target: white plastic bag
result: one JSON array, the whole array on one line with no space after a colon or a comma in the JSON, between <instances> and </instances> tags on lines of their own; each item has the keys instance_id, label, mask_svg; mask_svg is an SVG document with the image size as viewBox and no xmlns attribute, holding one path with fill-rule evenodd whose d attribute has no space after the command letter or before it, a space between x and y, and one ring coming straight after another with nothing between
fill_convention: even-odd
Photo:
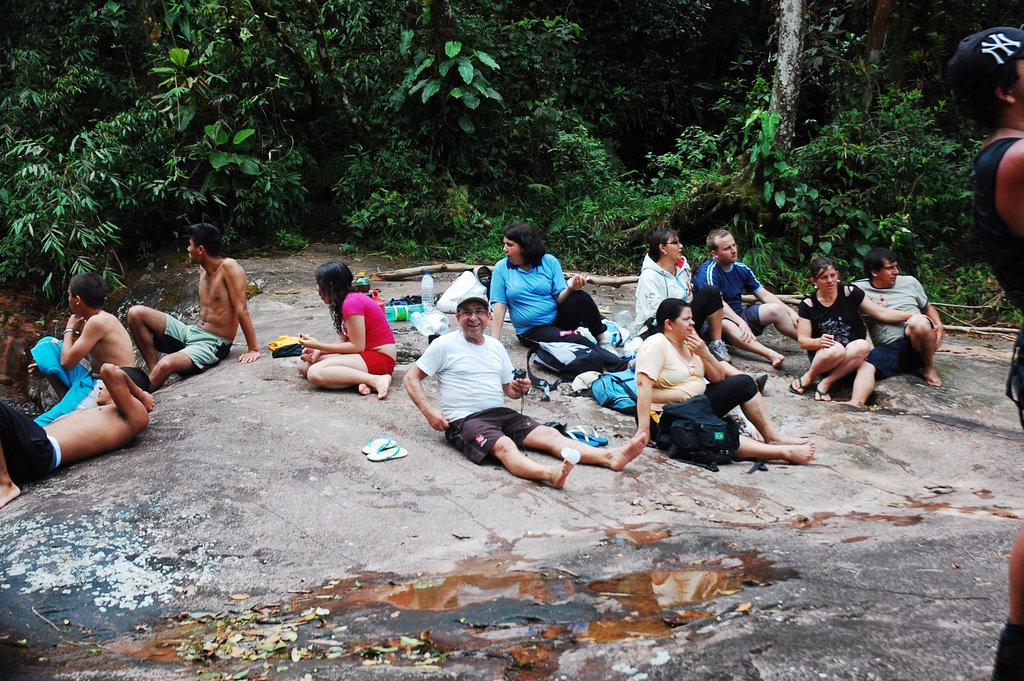
<instances>
[{"instance_id":1,"label":"white plastic bag","mask_svg":"<svg viewBox=\"0 0 1024 681\"><path fill-rule=\"evenodd\" d=\"M471 293L487 297L487 290L472 271L465 271L449 286L436 303L436 309L445 313L456 313L457 302Z\"/></svg>"}]
</instances>

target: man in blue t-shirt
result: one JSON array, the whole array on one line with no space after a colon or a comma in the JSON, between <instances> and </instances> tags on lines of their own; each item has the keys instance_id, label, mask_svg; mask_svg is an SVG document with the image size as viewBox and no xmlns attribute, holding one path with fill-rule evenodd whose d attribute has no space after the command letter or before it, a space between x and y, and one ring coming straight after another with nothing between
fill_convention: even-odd
<instances>
[{"instance_id":1,"label":"man in blue t-shirt","mask_svg":"<svg viewBox=\"0 0 1024 681\"><path fill-rule=\"evenodd\" d=\"M797 313L763 286L748 266L738 261L738 250L735 240L727 230L718 229L710 232L707 238L707 244L711 257L698 268L693 280L696 290L711 285L717 286L721 292L724 303L723 337L730 345L764 357L777 369L785 359L784 355L761 344L756 337L762 334L766 326L773 325L784 335L796 339ZM759 302L744 308L741 297L745 293L753 295Z\"/></svg>"}]
</instances>

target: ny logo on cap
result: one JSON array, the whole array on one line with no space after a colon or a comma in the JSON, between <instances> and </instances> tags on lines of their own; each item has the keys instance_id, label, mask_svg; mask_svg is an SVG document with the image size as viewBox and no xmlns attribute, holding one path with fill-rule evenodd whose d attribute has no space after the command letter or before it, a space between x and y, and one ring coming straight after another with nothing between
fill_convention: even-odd
<instances>
[{"instance_id":1,"label":"ny logo on cap","mask_svg":"<svg viewBox=\"0 0 1024 681\"><path fill-rule=\"evenodd\" d=\"M996 33L988 36L987 40L981 43L981 52L990 55L1001 65L1021 47L1021 42L1009 39L1002 33Z\"/></svg>"}]
</instances>

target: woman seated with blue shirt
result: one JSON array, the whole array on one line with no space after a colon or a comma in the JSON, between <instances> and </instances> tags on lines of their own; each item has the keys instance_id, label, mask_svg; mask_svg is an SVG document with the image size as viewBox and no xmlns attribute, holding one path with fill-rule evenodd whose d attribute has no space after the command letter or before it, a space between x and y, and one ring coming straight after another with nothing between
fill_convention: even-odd
<instances>
[{"instance_id":1,"label":"woman seated with blue shirt","mask_svg":"<svg viewBox=\"0 0 1024 681\"><path fill-rule=\"evenodd\" d=\"M541 342L570 341L593 346L585 337L576 334L576 328L584 326L602 345L606 345L605 326L597 306L591 296L582 290L586 283L585 278L577 274L567 280L559 262L554 256L546 253L540 235L527 223L514 223L504 232L504 251L507 257L495 264L492 276L490 294L493 315L491 335L499 339L506 312L508 311L518 339L524 346L533 347Z\"/></svg>"}]
</instances>

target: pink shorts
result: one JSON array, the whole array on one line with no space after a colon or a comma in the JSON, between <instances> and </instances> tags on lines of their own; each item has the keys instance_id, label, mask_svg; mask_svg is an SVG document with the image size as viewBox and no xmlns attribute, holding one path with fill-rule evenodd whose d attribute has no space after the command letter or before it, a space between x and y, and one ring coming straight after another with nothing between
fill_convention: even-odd
<instances>
[{"instance_id":1,"label":"pink shorts","mask_svg":"<svg viewBox=\"0 0 1024 681\"><path fill-rule=\"evenodd\" d=\"M396 360L388 355L374 350L368 350L359 354L366 365L368 373L376 375L392 375L396 364Z\"/></svg>"}]
</instances>

